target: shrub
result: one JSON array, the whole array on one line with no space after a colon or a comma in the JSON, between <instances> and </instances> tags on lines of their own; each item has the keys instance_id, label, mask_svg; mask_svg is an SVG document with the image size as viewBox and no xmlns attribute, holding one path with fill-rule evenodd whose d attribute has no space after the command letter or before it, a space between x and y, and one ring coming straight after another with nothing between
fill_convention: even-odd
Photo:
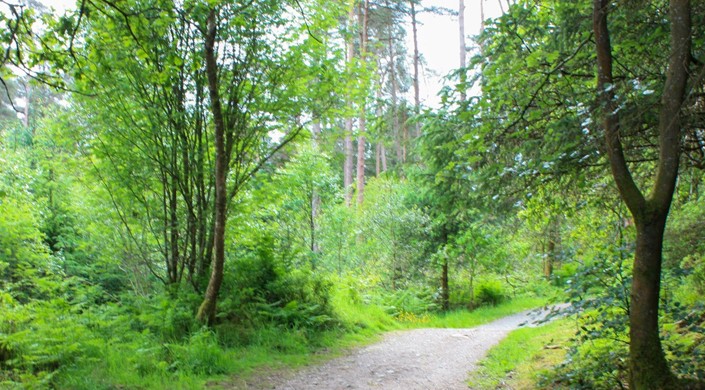
<instances>
[{"instance_id":1,"label":"shrub","mask_svg":"<svg viewBox=\"0 0 705 390\"><path fill-rule=\"evenodd\" d=\"M541 385L550 388L560 388L600 390L623 389L627 387L628 378L627 373L628 345L622 342L604 339L600 339L589 343L577 344L572 347L565 362L558 367L552 376L545 378Z\"/></svg>"},{"instance_id":2,"label":"shrub","mask_svg":"<svg viewBox=\"0 0 705 390\"><path fill-rule=\"evenodd\" d=\"M46 302L36 302L24 305L4 305L0 307L0 315L3 319L0 329L0 369L3 373L3 382L10 383L18 381L29 386L46 387L52 380L56 372L63 367L72 365L78 362L85 362L97 359L103 346L103 340L99 339L90 328L90 320L87 315L81 315L71 311L72 307L66 302L58 299Z\"/></svg>"},{"instance_id":3,"label":"shrub","mask_svg":"<svg viewBox=\"0 0 705 390\"><path fill-rule=\"evenodd\" d=\"M490 305L495 306L504 301L507 297L507 296L503 289L502 282L495 280L487 280L485 281L478 282L476 289L476 302L480 305Z\"/></svg>"},{"instance_id":4,"label":"shrub","mask_svg":"<svg viewBox=\"0 0 705 390\"><path fill-rule=\"evenodd\" d=\"M168 346L169 352L169 357L171 361L170 369L184 371L200 375L214 375L228 373L230 357L218 343L216 335L210 330L204 328L192 334L186 344L171 344Z\"/></svg>"},{"instance_id":5,"label":"shrub","mask_svg":"<svg viewBox=\"0 0 705 390\"><path fill-rule=\"evenodd\" d=\"M336 322L330 302L332 283L328 280L307 270L287 269L266 250L258 253L252 253L237 260L237 272L229 275L227 284L231 289L223 294L224 298L220 305L221 311L219 315L222 319L252 326L271 325L279 325L292 329L303 329L318 331L332 327Z\"/></svg>"}]
</instances>

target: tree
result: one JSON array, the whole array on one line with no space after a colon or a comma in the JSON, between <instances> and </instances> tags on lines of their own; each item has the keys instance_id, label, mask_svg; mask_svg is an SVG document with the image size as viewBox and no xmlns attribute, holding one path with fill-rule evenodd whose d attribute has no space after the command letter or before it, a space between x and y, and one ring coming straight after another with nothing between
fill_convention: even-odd
<instances>
[{"instance_id":1,"label":"tree","mask_svg":"<svg viewBox=\"0 0 705 390\"><path fill-rule=\"evenodd\" d=\"M353 127L353 120L352 113L354 110L354 100L352 91L348 91L347 102L348 111L345 121L345 129L343 145L344 151L343 182L346 204L350 205L352 201L353 191L353 143L352 139ZM346 60L348 72L352 72L354 68L355 49L354 30L356 15L356 6L354 0L349 7L346 22Z\"/></svg>"},{"instance_id":2,"label":"tree","mask_svg":"<svg viewBox=\"0 0 705 390\"><path fill-rule=\"evenodd\" d=\"M413 51L413 77L414 99L414 112L417 116L420 111L420 103L419 70L420 56L418 46L418 25L416 5L416 0L410 0L410 11L412 27ZM417 122L415 129L415 137L420 137L421 129L420 123Z\"/></svg>"},{"instance_id":3,"label":"tree","mask_svg":"<svg viewBox=\"0 0 705 390\"><path fill-rule=\"evenodd\" d=\"M692 38L690 0L670 0L669 5L670 35L670 52L668 58L666 77L662 92L658 120L658 146L659 152L653 186L648 194L644 194L635 181L625 155L620 135L621 125L618 100L614 90L613 64L615 60L608 23L611 6L607 0L593 0L593 26L596 44L598 85L607 152L612 173L621 197L633 216L637 232L629 318L630 328L630 387L636 389L661 389L677 387L675 379L668 366L659 335L659 301L664 231L678 176L683 130L683 110L687 103L687 94L692 62L691 52Z\"/></svg>"},{"instance_id":4,"label":"tree","mask_svg":"<svg viewBox=\"0 0 705 390\"><path fill-rule=\"evenodd\" d=\"M217 298L223 278L225 259L225 234L228 205L243 189L245 184L259 171L272 155L297 136L302 127L293 119L299 116L302 107L295 105L287 105L288 98L302 93L309 85L297 79L306 68L294 45L284 50L284 44L292 44L296 36L273 37L266 34L266 25L284 25L286 21L285 6L276 0L270 2L235 4L226 3L213 6L208 10L204 25L204 59L208 84L210 107L215 133L215 200L214 253L209 283L197 315L200 321L213 324L215 320ZM275 130L284 134L279 140L272 140L270 133ZM280 46L280 54L275 54L270 51L271 46ZM295 124L289 128L286 121ZM288 86L282 94L283 84Z\"/></svg>"},{"instance_id":5,"label":"tree","mask_svg":"<svg viewBox=\"0 0 705 390\"><path fill-rule=\"evenodd\" d=\"M357 204L361 205L364 199L365 177L366 135L366 95L363 95L363 99L360 105L359 125L358 134L357 161L357 173L356 177L357 191ZM369 21L370 5L369 0L364 0L360 2L359 14L360 34L360 58L364 66L368 61L368 49L367 49L369 37Z\"/></svg>"},{"instance_id":6,"label":"tree","mask_svg":"<svg viewBox=\"0 0 705 390\"><path fill-rule=\"evenodd\" d=\"M184 277L196 291L202 291L207 274L212 253L213 215L212 197L213 179L209 172L213 168L210 147L212 138L207 128L209 122L205 92L206 82L203 72L197 69L202 53L199 33L190 27L186 15L171 7L168 2L148 4L122 4L126 9L110 7L80 10L89 24L84 25L86 45L81 50L75 73L78 108L76 115L83 127L80 144L84 153L93 158L93 176L106 188L127 240L125 247L136 247L139 266L148 268L153 275L175 292ZM126 20L123 13L132 15Z\"/></svg>"},{"instance_id":7,"label":"tree","mask_svg":"<svg viewBox=\"0 0 705 390\"><path fill-rule=\"evenodd\" d=\"M465 28L465 5L464 0L459 0L458 12L459 32L459 66L461 74L460 81L461 84L465 84L466 80L466 70L465 72L466 65L467 49L466 45ZM460 99L463 103L466 99L466 95L464 87L460 92Z\"/></svg>"},{"instance_id":8,"label":"tree","mask_svg":"<svg viewBox=\"0 0 705 390\"><path fill-rule=\"evenodd\" d=\"M295 138L303 127L299 119L306 108L320 116L327 103L318 101L312 106L305 92L315 80L309 67L320 67L323 51L313 48L321 43L309 35L307 21L297 22L282 2L195 4L184 7L169 0L146 3L85 3L70 22L77 23L84 17L91 22L84 25L88 44L85 56L78 56L79 78L86 88L94 87L107 106L103 108L93 106L103 117L103 122L116 138L98 139L108 153L103 156L121 173L127 186L111 186L145 205L145 215L158 224L147 224L153 239L151 244L162 250L167 272L166 284L178 284L184 271L205 276L210 266L210 274L198 318L212 325L215 319L216 304L225 265L225 234L230 205L251 179L282 147ZM120 213L126 229L130 230L129 214ZM268 32L270 25L281 29L276 37ZM194 277L194 288L200 292L200 278ZM320 72L319 78L330 78L331 71ZM110 195L117 206L123 196ZM112 103L110 93L121 92ZM153 213L152 206L164 209ZM335 12L322 12L332 18Z\"/></svg>"},{"instance_id":9,"label":"tree","mask_svg":"<svg viewBox=\"0 0 705 390\"><path fill-rule=\"evenodd\" d=\"M542 2L538 8L533 2L525 1L509 8L507 13L486 28L482 36L483 58L475 58L482 66L482 75L478 78L483 91L482 100L472 101L460 113L467 121L468 130L465 168L473 172L469 176L478 189L494 194L508 206L521 205L550 182L558 184L554 190L595 183L604 175L603 166L609 164L622 197L633 215L637 228L637 249L633 279L631 320L632 378L634 388L644 386L666 387L675 383L669 372L659 341L658 308L663 230L675 187L683 139L695 139L703 121L693 114L699 107L689 88L701 88L702 81L689 75L696 62L691 55L691 35L702 40L701 28L691 29L689 18L700 14L691 12L689 2L671 2L671 17L666 17L664 2L646 2L644 7L631 3L617 6L607 2ZM654 182L650 195L644 195L639 188ZM592 12L594 24L589 26L582 15ZM597 95L593 85L596 63L599 83ZM661 75L664 68L669 69L665 80ZM597 51L589 44L594 36ZM595 125L598 116L603 128Z\"/></svg>"}]
</instances>

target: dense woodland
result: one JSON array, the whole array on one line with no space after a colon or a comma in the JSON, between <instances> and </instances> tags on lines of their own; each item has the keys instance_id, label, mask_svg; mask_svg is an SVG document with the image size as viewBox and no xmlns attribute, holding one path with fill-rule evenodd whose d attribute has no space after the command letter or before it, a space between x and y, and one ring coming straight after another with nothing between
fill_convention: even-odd
<instances>
[{"instance_id":1,"label":"dense woodland","mask_svg":"<svg viewBox=\"0 0 705 390\"><path fill-rule=\"evenodd\" d=\"M431 7L422 0L260 0L82 0L63 15L31 1L0 0L0 101L0 386L10 388L200 388L209 378L245 375L265 357L317 351L346 334L372 334L395 322L422 322L427 316L454 310L469 310L526 296L569 303L576 334L564 361L535 385L547 388L632 389L703 388L705 377L705 183L705 3L698 0L525 0L501 1L503 16L483 21L482 33L459 44L457 71L447 76L440 107L426 107L420 100L419 81L425 65L417 46L419 14L444 13L461 22L458 35L463 38L463 1L448 1L448 9Z\"/></svg>"}]
</instances>

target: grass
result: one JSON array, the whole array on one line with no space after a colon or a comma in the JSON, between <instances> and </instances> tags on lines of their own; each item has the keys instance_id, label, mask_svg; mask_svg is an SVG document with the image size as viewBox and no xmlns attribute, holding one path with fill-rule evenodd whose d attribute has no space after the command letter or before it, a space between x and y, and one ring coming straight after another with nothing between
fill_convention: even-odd
<instances>
[{"instance_id":1,"label":"grass","mask_svg":"<svg viewBox=\"0 0 705 390\"><path fill-rule=\"evenodd\" d=\"M560 346L566 345L569 339L575 332L574 326L569 319L561 319L540 327L519 329L510 333L508 337L490 350L486 358L480 363L479 367L472 375L469 382L471 388L480 389L535 389L540 378L552 367L564 361L566 350Z\"/></svg>"},{"instance_id":2,"label":"grass","mask_svg":"<svg viewBox=\"0 0 705 390\"><path fill-rule=\"evenodd\" d=\"M361 304L355 299L350 299L345 292L334 297L337 314L348 327L343 330L332 331L322 335L317 349L299 354L286 354L270 349L251 349L243 351L243 364L237 371L236 377L224 378L216 383L211 383L213 387L232 388L244 385L247 380L254 376L266 377L277 371L286 376L286 371L302 366L324 361L339 356L352 348L371 344L379 340L383 333L392 330L431 327L453 327L458 328L471 327L487 323L505 316L541 306L546 303L546 298L518 298L493 307L482 307L473 311L459 310L444 314L423 315L419 316L413 315L402 316L401 321L395 320L379 306Z\"/></svg>"},{"instance_id":3,"label":"grass","mask_svg":"<svg viewBox=\"0 0 705 390\"><path fill-rule=\"evenodd\" d=\"M547 299L538 297L519 297L494 306L483 306L472 311L464 310L457 310L418 318L402 319L406 328L420 328L424 327L441 328L466 328L480 325L491 322L500 318L527 310L543 306L547 303Z\"/></svg>"},{"instance_id":4,"label":"grass","mask_svg":"<svg viewBox=\"0 0 705 390\"><path fill-rule=\"evenodd\" d=\"M84 389L149 389L242 388L249 381L267 381L268 377L286 375L295 368L321 362L339 356L352 348L368 345L380 339L383 333L392 330L428 327L472 327L518 312L543 305L545 300L536 298L521 298L508 301L495 307L483 307L473 311L460 310L444 314L403 316L396 320L380 306L364 304L353 289L340 289L333 294L333 303L340 325L322 333L276 327L244 330L237 326L224 326L211 331L205 330L197 331L187 340L171 343L158 343L158 338L148 334L136 334L116 342L105 340L99 358L63 368L53 381L59 388Z\"/></svg>"}]
</instances>

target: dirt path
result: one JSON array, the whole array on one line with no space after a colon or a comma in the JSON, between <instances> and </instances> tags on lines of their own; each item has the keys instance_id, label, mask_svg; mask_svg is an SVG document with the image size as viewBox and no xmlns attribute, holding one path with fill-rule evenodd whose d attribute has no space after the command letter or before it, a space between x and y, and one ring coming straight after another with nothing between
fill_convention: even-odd
<instances>
[{"instance_id":1,"label":"dirt path","mask_svg":"<svg viewBox=\"0 0 705 390\"><path fill-rule=\"evenodd\" d=\"M379 342L318 366L313 366L297 372L288 378L269 378L259 383L252 383L247 387L254 389L300 390L309 389L331 390L344 389L373 389L396 390L429 389L469 389L465 382L469 374L486 354L489 349L500 341L511 331L525 324L530 327L533 322L545 316L547 312L528 311L500 319L478 327L466 329L421 329L389 333Z\"/></svg>"}]
</instances>

